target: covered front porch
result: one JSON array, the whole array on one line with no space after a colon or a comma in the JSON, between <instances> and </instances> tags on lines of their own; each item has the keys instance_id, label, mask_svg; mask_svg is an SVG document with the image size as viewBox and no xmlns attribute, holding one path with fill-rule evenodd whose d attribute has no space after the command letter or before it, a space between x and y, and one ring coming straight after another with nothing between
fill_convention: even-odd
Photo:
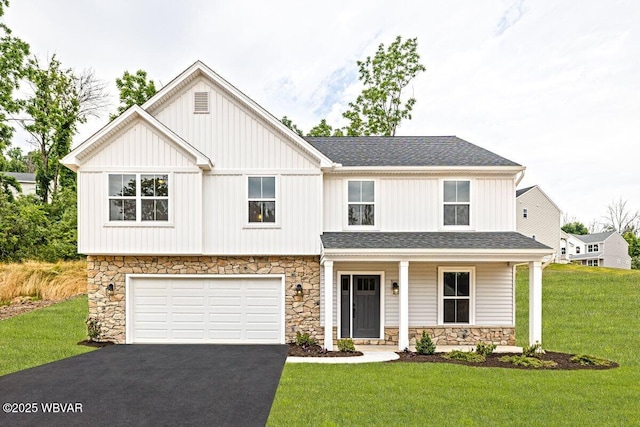
<instances>
[{"instance_id":1,"label":"covered front porch","mask_svg":"<svg viewBox=\"0 0 640 427\"><path fill-rule=\"evenodd\" d=\"M519 264L528 264L530 273L529 318L530 343L542 342L542 259L550 253L550 248L517 233L326 233L322 236L323 252L321 260L321 302L325 349L332 350L337 339L352 338L357 345L392 345L399 350L411 347L424 330L437 345L473 345L478 342L489 342L503 346L515 345L515 267Z\"/></svg>"}]
</instances>

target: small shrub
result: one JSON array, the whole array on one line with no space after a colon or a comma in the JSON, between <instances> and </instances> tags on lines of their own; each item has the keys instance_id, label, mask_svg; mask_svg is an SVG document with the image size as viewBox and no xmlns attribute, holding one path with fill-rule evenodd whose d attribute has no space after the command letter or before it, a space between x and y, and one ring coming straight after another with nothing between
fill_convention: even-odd
<instances>
[{"instance_id":1,"label":"small shrub","mask_svg":"<svg viewBox=\"0 0 640 427\"><path fill-rule=\"evenodd\" d=\"M557 363L553 361L543 361L538 357L534 357L526 356L524 355L504 356L499 359L501 362L510 363L517 366L532 368L554 367L557 366Z\"/></svg>"},{"instance_id":2,"label":"small shrub","mask_svg":"<svg viewBox=\"0 0 640 427\"><path fill-rule=\"evenodd\" d=\"M99 322L95 319L90 317L86 319L87 331L87 333L89 341L96 341L100 336L101 328Z\"/></svg>"},{"instance_id":3,"label":"small shrub","mask_svg":"<svg viewBox=\"0 0 640 427\"><path fill-rule=\"evenodd\" d=\"M351 353L356 351L354 343L352 339L350 338L344 338L346 339L341 339L337 341L337 345L340 352L347 352Z\"/></svg>"},{"instance_id":4,"label":"small shrub","mask_svg":"<svg viewBox=\"0 0 640 427\"><path fill-rule=\"evenodd\" d=\"M536 343L530 346L523 348L523 356L528 357L539 358L543 352L542 345L538 342L536 342Z\"/></svg>"},{"instance_id":5,"label":"small shrub","mask_svg":"<svg viewBox=\"0 0 640 427\"><path fill-rule=\"evenodd\" d=\"M577 363L583 366L610 366L611 362L607 360L584 354L580 354L574 356L570 358L570 362Z\"/></svg>"},{"instance_id":6,"label":"small shrub","mask_svg":"<svg viewBox=\"0 0 640 427\"><path fill-rule=\"evenodd\" d=\"M481 342L476 345L476 348L475 353L479 354L485 357L487 357L493 353L493 351L498 347L494 344L486 344L482 342Z\"/></svg>"},{"instance_id":7,"label":"small shrub","mask_svg":"<svg viewBox=\"0 0 640 427\"><path fill-rule=\"evenodd\" d=\"M315 340L311 337L309 333L304 333L304 334L298 331L297 333L296 331L296 337L295 344L299 346L306 347L313 346L316 344Z\"/></svg>"},{"instance_id":8,"label":"small shrub","mask_svg":"<svg viewBox=\"0 0 640 427\"><path fill-rule=\"evenodd\" d=\"M436 345L432 341L429 335L423 330L421 338L417 340L416 345L416 352L421 355L430 355L434 354L436 349Z\"/></svg>"},{"instance_id":9,"label":"small shrub","mask_svg":"<svg viewBox=\"0 0 640 427\"><path fill-rule=\"evenodd\" d=\"M486 361L485 356L472 352L466 352L458 350L453 350L441 356L446 359L457 360L474 363L481 363Z\"/></svg>"}]
</instances>

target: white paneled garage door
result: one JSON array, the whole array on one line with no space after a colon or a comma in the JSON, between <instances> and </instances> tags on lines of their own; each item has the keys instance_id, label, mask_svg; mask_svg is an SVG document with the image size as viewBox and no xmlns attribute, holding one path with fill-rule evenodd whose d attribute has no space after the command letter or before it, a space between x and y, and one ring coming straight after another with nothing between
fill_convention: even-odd
<instances>
[{"instance_id":1,"label":"white paneled garage door","mask_svg":"<svg viewBox=\"0 0 640 427\"><path fill-rule=\"evenodd\" d=\"M157 275L129 277L127 293L127 343L284 343L284 295L282 278L271 276L252 276L182 277Z\"/></svg>"}]
</instances>

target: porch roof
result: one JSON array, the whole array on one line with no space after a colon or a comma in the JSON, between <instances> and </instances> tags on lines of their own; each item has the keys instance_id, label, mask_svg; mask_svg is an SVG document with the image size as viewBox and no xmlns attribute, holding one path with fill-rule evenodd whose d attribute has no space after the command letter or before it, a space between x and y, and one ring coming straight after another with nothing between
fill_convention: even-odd
<instances>
[{"instance_id":1,"label":"porch roof","mask_svg":"<svg viewBox=\"0 0 640 427\"><path fill-rule=\"evenodd\" d=\"M419 261L464 262L501 261L520 263L534 261L541 261L544 257L552 254L553 249L517 232L325 232L321 237L323 247L321 262L329 260L355 261L359 260L380 261L393 261L402 260Z\"/></svg>"}]
</instances>

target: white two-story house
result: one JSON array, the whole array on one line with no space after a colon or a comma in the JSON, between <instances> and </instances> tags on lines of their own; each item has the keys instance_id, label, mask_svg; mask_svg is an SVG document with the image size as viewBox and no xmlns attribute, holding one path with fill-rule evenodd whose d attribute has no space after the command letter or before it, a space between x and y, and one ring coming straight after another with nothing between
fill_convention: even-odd
<instances>
[{"instance_id":1,"label":"white two-story house","mask_svg":"<svg viewBox=\"0 0 640 427\"><path fill-rule=\"evenodd\" d=\"M530 280L530 342L541 341L541 261L552 249L516 231L515 186L525 167L456 137L398 137L302 138L201 62L196 62L141 106L132 107L65 156L62 163L78 173L78 251L88 255L90 316L99 322L102 338L122 343L287 343L299 332L309 333L329 350L337 339L351 337L358 343L393 344L404 350L425 329L438 344L471 344L481 341L507 345L515 342L515 265L528 263Z\"/></svg>"},{"instance_id":2,"label":"white two-story house","mask_svg":"<svg viewBox=\"0 0 640 427\"><path fill-rule=\"evenodd\" d=\"M617 231L611 231L582 235L568 234L565 252L568 260L588 266L595 266L625 269L631 269L631 259L629 252L628 242Z\"/></svg>"}]
</instances>

